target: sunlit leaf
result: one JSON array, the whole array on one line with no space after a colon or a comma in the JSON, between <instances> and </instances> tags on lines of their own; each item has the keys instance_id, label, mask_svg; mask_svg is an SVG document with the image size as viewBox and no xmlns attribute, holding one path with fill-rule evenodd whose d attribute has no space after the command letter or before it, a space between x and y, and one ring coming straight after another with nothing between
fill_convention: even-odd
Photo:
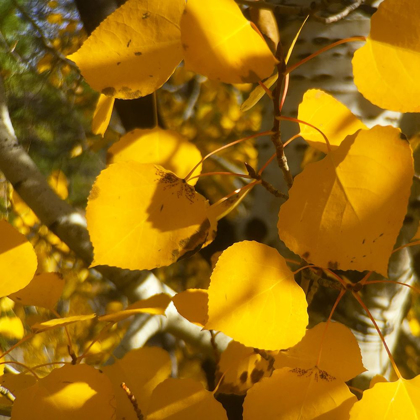
<instances>
[{"instance_id":1,"label":"sunlit leaf","mask_svg":"<svg viewBox=\"0 0 420 420\"><path fill-rule=\"evenodd\" d=\"M156 315L164 315L167 307L171 301L171 297L165 293L161 293L144 300L138 301L128 306L125 310L102 316L98 318L99 321L106 322L112 321L113 322L118 322L136 314L145 313Z\"/></svg>"},{"instance_id":2,"label":"sunlit leaf","mask_svg":"<svg viewBox=\"0 0 420 420\"><path fill-rule=\"evenodd\" d=\"M34 250L32 246L23 235L16 230L5 220L0 220L0 296L6 296L19 290L27 286L34 276L37 266L37 258Z\"/></svg>"},{"instance_id":3,"label":"sunlit leaf","mask_svg":"<svg viewBox=\"0 0 420 420\"><path fill-rule=\"evenodd\" d=\"M308 330L306 334L300 342L295 346L285 351L279 352L275 359L275 368L289 367L294 368L310 369L316 366L320 369L337 378L343 381L348 381L364 371L361 354L356 338L348 328L342 324L334 322L330 323L325 333L326 322L323 322ZM319 364L317 364L319 357Z\"/></svg>"},{"instance_id":4,"label":"sunlit leaf","mask_svg":"<svg viewBox=\"0 0 420 420\"><path fill-rule=\"evenodd\" d=\"M177 294L173 296L172 300L178 312L184 317L191 322L199 326L203 327L207 321L208 317L208 291L203 289L188 289L184 291Z\"/></svg>"},{"instance_id":5,"label":"sunlit leaf","mask_svg":"<svg viewBox=\"0 0 420 420\"><path fill-rule=\"evenodd\" d=\"M302 289L296 284L293 274L288 267L283 257L274 248L255 242L246 241L237 243L225 250L219 258L211 277L211 282L208 290L209 300L209 319L205 327L209 329L218 330L247 346L270 350L284 349L294 345L301 340L305 333L308 320L306 299Z\"/></svg>"},{"instance_id":6,"label":"sunlit leaf","mask_svg":"<svg viewBox=\"0 0 420 420\"><path fill-rule=\"evenodd\" d=\"M259 102L260 99L264 96L266 92L262 86L258 84L253 90L248 97L243 103L240 108L242 112L245 112L252 108L255 104ZM276 73L270 77L266 80L264 82L265 88L269 88L277 81L278 77L278 73Z\"/></svg>"},{"instance_id":7,"label":"sunlit leaf","mask_svg":"<svg viewBox=\"0 0 420 420\"><path fill-rule=\"evenodd\" d=\"M352 406L357 400L343 381L338 380L324 372L317 369L307 370L284 368L274 371L270 378L265 378L249 390L243 405L244 411L243 420L250 420L260 419L269 420L313 420L317 419L328 420L347 420L349 411ZM378 418L374 416L372 420Z\"/></svg>"},{"instance_id":8,"label":"sunlit leaf","mask_svg":"<svg viewBox=\"0 0 420 420\"><path fill-rule=\"evenodd\" d=\"M182 49L180 35L180 19L185 6L185 0L175 0L167 1L159 0L151 2L144 0L129 0L100 24L77 52L68 57L78 65L88 83L95 89L105 95L125 99L132 99L150 94L163 85L173 72L182 58Z\"/></svg>"},{"instance_id":9,"label":"sunlit leaf","mask_svg":"<svg viewBox=\"0 0 420 420\"><path fill-rule=\"evenodd\" d=\"M353 64L354 80L360 92L371 102L385 109L402 112L420 112L420 82L418 76L418 70L420 66L420 33L418 23L420 19L420 2L409 0L386 0L380 4L377 11L371 18L371 29L366 44L354 53Z\"/></svg>"},{"instance_id":10,"label":"sunlit leaf","mask_svg":"<svg viewBox=\"0 0 420 420\"><path fill-rule=\"evenodd\" d=\"M157 386L153 392L146 416L147 420L162 420L166 419L175 420L227 420L227 416L223 407L214 397L211 392L204 389L202 384L191 379L177 379L169 378Z\"/></svg>"},{"instance_id":11,"label":"sunlit leaf","mask_svg":"<svg viewBox=\"0 0 420 420\"><path fill-rule=\"evenodd\" d=\"M64 286L64 282L62 276L58 273L41 273L43 274L36 275L30 283L26 287L15 293L8 296L12 299L16 302L25 305L30 305L52 309L54 308L62 293Z\"/></svg>"},{"instance_id":12,"label":"sunlit leaf","mask_svg":"<svg viewBox=\"0 0 420 420\"><path fill-rule=\"evenodd\" d=\"M256 383L260 381L263 377L271 375L272 370L268 368L269 362L264 359L251 348L245 346L235 341L231 341L226 349L221 355L218 367L219 376L225 374L222 383L219 387L218 392L227 394L232 393L242 395Z\"/></svg>"},{"instance_id":13,"label":"sunlit leaf","mask_svg":"<svg viewBox=\"0 0 420 420\"><path fill-rule=\"evenodd\" d=\"M347 107L326 92L316 89L310 89L304 95L303 100L299 107L298 118L301 120L311 124L324 133L329 141L332 150L338 147L347 135L353 134L360 129L368 129L357 117L355 117ZM305 124L300 123L300 134L310 145L325 153L328 151L324 137L316 130Z\"/></svg>"},{"instance_id":14,"label":"sunlit leaf","mask_svg":"<svg viewBox=\"0 0 420 420\"><path fill-rule=\"evenodd\" d=\"M161 348L153 347L145 347L138 349L132 350L125 355L122 359L116 360L114 364L101 368L110 379L113 386L117 402L117 420L137 420L137 417L129 400L126 393L122 389L120 385L123 381L135 396L142 413L145 413L147 407L153 390L158 384L170 376L171 372L171 360L168 353Z\"/></svg>"},{"instance_id":15,"label":"sunlit leaf","mask_svg":"<svg viewBox=\"0 0 420 420\"><path fill-rule=\"evenodd\" d=\"M111 420L115 418L115 398L111 382L104 373L87 365L67 365L59 369L55 369L47 376L39 380L36 384L21 391L13 404L12 415L14 420L41 419L46 420L90 420L94 419Z\"/></svg>"},{"instance_id":16,"label":"sunlit leaf","mask_svg":"<svg viewBox=\"0 0 420 420\"><path fill-rule=\"evenodd\" d=\"M98 101L93 115L92 124L92 134L99 134L103 137L108 127L112 114L115 98L111 96L107 96L103 94L101 94L98 99Z\"/></svg>"},{"instance_id":17,"label":"sunlit leaf","mask_svg":"<svg viewBox=\"0 0 420 420\"><path fill-rule=\"evenodd\" d=\"M289 193L289 200L280 208L278 227L280 237L290 249L307 261L321 267L344 270L372 270L386 276L389 259L406 212L413 174L413 160L409 144L397 128L377 126L370 130L361 130L355 135L347 137L338 148L329 153L323 160L306 166L303 172L295 178L295 182Z\"/></svg>"},{"instance_id":18,"label":"sunlit leaf","mask_svg":"<svg viewBox=\"0 0 420 420\"><path fill-rule=\"evenodd\" d=\"M245 18L234 0L189 0L181 21L181 36L186 68L213 79L219 80L226 83L238 83L257 82L270 76L274 69L275 59L264 40L252 27L250 22Z\"/></svg>"},{"instance_id":19,"label":"sunlit leaf","mask_svg":"<svg viewBox=\"0 0 420 420\"><path fill-rule=\"evenodd\" d=\"M53 170L48 179L48 181L50 185L60 198L64 200L68 197L68 182L67 178L64 173L60 170Z\"/></svg>"},{"instance_id":20,"label":"sunlit leaf","mask_svg":"<svg viewBox=\"0 0 420 420\"><path fill-rule=\"evenodd\" d=\"M34 333L39 333L51 329L71 324L76 322L80 322L90 320L96 317L95 313L88 315L82 315L72 316L64 318L55 319L47 321L40 323L36 323L31 327Z\"/></svg>"},{"instance_id":21,"label":"sunlit leaf","mask_svg":"<svg viewBox=\"0 0 420 420\"><path fill-rule=\"evenodd\" d=\"M420 376L410 380L400 379L395 382L386 382L376 383L371 389L364 391L362 400L355 404L350 413L350 420L363 420L367 419L384 420L417 420L420 416Z\"/></svg>"},{"instance_id":22,"label":"sunlit leaf","mask_svg":"<svg viewBox=\"0 0 420 420\"><path fill-rule=\"evenodd\" d=\"M169 130L165 130L158 127L152 129L136 129L124 135L118 142L114 143L108 151L108 163L114 163L132 160L142 163L151 163L160 165L166 169L172 171L180 178L185 178L190 171L202 158L201 154L197 147L187 139L175 131ZM201 165L194 171L193 175L198 175L201 171ZM188 183L195 185L197 178Z\"/></svg>"},{"instance_id":23,"label":"sunlit leaf","mask_svg":"<svg viewBox=\"0 0 420 420\"><path fill-rule=\"evenodd\" d=\"M208 204L204 197L195 192L194 188L161 167L150 164L143 164L130 161L113 164L101 172L94 185L90 194L86 215L90 235L94 248L94 261L93 266L103 264L131 269L150 269L171 264L187 253L200 248L208 236L210 225L206 215Z\"/></svg>"}]
</instances>

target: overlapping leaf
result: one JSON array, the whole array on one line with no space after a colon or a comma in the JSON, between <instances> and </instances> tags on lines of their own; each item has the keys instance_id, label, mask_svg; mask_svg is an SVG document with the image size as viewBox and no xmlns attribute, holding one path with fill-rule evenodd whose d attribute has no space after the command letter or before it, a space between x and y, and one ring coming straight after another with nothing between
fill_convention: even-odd
<instances>
[{"instance_id":1,"label":"overlapping leaf","mask_svg":"<svg viewBox=\"0 0 420 420\"><path fill-rule=\"evenodd\" d=\"M420 416L420 377L418 376L411 380L400 379L395 382L387 382L377 383L372 387L374 388L364 391L362 400L355 404L350 413L350 420L363 420L367 419L384 420L417 420Z\"/></svg>"},{"instance_id":2,"label":"overlapping leaf","mask_svg":"<svg viewBox=\"0 0 420 420\"><path fill-rule=\"evenodd\" d=\"M72 316L64 318L54 319L40 323L36 323L31 327L34 333L39 333L51 329L71 324L77 322L81 322L93 319L97 315L93 314L88 315L80 315Z\"/></svg>"},{"instance_id":3,"label":"overlapping leaf","mask_svg":"<svg viewBox=\"0 0 420 420\"><path fill-rule=\"evenodd\" d=\"M249 21L245 18L234 0L189 0L181 21L181 36L186 68L213 79L219 80L226 83L236 83L257 82L270 76L274 69L275 59L264 40L252 27Z\"/></svg>"},{"instance_id":4,"label":"overlapping leaf","mask_svg":"<svg viewBox=\"0 0 420 420\"><path fill-rule=\"evenodd\" d=\"M6 296L19 290L27 286L34 276L37 266L37 258L34 249L24 236L15 229L5 220L0 220L0 296Z\"/></svg>"},{"instance_id":5,"label":"overlapping leaf","mask_svg":"<svg viewBox=\"0 0 420 420\"><path fill-rule=\"evenodd\" d=\"M357 400L343 381L338 380L322 371L316 369L306 370L283 368L274 371L270 378L265 378L249 390L244 402L244 411L243 420L250 420L260 419L269 420L296 420L300 419L311 420L319 419L326 420L348 420L349 410Z\"/></svg>"},{"instance_id":6,"label":"overlapping leaf","mask_svg":"<svg viewBox=\"0 0 420 420\"><path fill-rule=\"evenodd\" d=\"M137 402L142 413L145 413L147 407L153 390L161 382L169 377L171 373L171 361L168 353L161 348L153 347L146 347L129 351L121 360L116 360L114 364L101 368L104 372L111 380L114 390L117 402L117 420L137 420L137 417L129 400L126 393L122 389L120 385L124 382L136 398Z\"/></svg>"},{"instance_id":7,"label":"overlapping leaf","mask_svg":"<svg viewBox=\"0 0 420 420\"><path fill-rule=\"evenodd\" d=\"M275 368L289 367L294 368L310 369L317 365L318 368L343 381L348 381L364 371L361 353L356 339L350 330L342 324L333 322L328 325L328 329L326 331L326 323L323 322L308 330L303 339L294 347L275 356ZM317 364L319 358L319 364Z\"/></svg>"},{"instance_id":8,"label":"overlapping leaf","mask_svg":"<svg viewBox=\"0 0 420 420\"><path fill-rule=\"evenodd\" d=\"M114 163L132 160L142 163L151 163L160 165L173 172L180 178L185 178L190 171L202 158L201 154L197 147L177 132L170 130L165 130L158 127L152 129L136 129L122 136L120 140L112 145L108 152L108 163ZM194 171L193 176L198 175L201 171L201 165ZM195 185L197 178L188 183Z\"/></svg>"},{"instance_id":9,"label":"overlapping leaf","mask_svg":"<svg viewBox=\"0 0 420 420\"><path fill-rule=\"evenodd\" d=\"M188 289L175 295L172 300L178 312L184 317L191 322L199 326L203 327L207 321L208 317L208 291L203 289Z\"/></svg>"},{"instance_id":10,"label":"overlapping leaf","mask_svg":"<svg viewBox=\"0 0 420 420\"><path fill-rule=\"evenodd\" d=\"M92 121L92 134L99 134L103 137L111 119L115 98L101 94L98 99L98 101L94 113Z\"/></svg>"},{"instance_id":11,"label":"overlapping leaf","mask_svg":"<svg viewBox=\"0 0 420 420\"><path fill-rule=\"evenodd\" d=\"M205 328L218 330L247 346L270 350L283 349L295 345L304 335L308 320L306 299L302 290L296 283L293 275L282 256L273 248L256 242L244 241L233 245L222 253L212 274L210 286L208 290L209 300L209 318Z\"/></svg>"},{"instance_id":12,"label":"overlapping leaf","mask_svg":"<svg viewBox=\"0 0 420 420\"><path fill-rule=\"evenodd\" d=\"M280 208L278 227L280 237L290 249L309 262L321 267L344 270L373 270L386 276L389 257L405 216L413 174L412 150L397 128L377 126L370 130L361 130L355 135L347 137L336 150L329 153L322 161L307 165L302 173L296 177L287 202Z\"/></svg>"},{"instance_id":13,"label":"overlapping leaf","mask_svg":"<svg viewBox=\"0 0 420 420\"><path fill-rule=\"evenodd\" d=\"M129 0L100 24L77 52L68 57L78 65L88 83L96 90L106 95L124 99L132 99L152 93L164 84L182 59L182 51L179 25L181 16L185 6L185 0L173 0L169 1L159 0L151 2L146 0Z\"/></svg>"},{"instance_id":14,"label":"overlapping leaf","mask_svg":"<svg viewBox=\"0 0 420 420\"><path fill-rule=\"evenodd\" d=\"M355 133L360 129L368 129L357 117L352 114L348 108L332 96L321 90L317 89L311 89L306 92L300 105L299 104L298 118L318 128L327 138L330 144L332 150L336 149L347 136ZM326 142L321 133L306 124L300 123L300 134L310 145L325 153L328 153Z\"/></svg>"},{"instance_id":15,"label":"overlapping leaf","mask_svg":"<svg viewBox=\"0 0 420 420\"><path fill-rule=\"evenodd\" d=\"M30 283L23 289L13 294L9 295L9 298L13 299L14 301L24 305L30 305L52 309L54 308L62 293L64 286L64 281L59 273L41 273L43 274L36 275Z\"/></svg>"},{"instance_id":16,"label":"overlapping leaf","mask_svg":"<svg viewBox=\"0 0 420 420\"><path fill-rule=\"evenodd\" d=\"M409 0L385 0L380 5L377 11L371 18L371 29L366 44L355 53L353 60L353 69L355 82L359 90L368 100L376 105L386 109L402 112L420 112L420 81L418 77L418 70L420 66L420 27L418 23L420 19L420 2Z\"/></svg>"},{"instance_id":17,"label":"overlapping leaf","mask_svg":"<svg viewBox=\"0 0 420 420\"><path fill-rule=\"evenodd\" d=\"M104 264L129 269L150 269L171 264L187 253L199 249L206 240L210 229L210 223L206 215L208 204L204 197L195 192L192 186L159 166L130 161L113 164L101 172L92 189L89 199L86 216L90 235L94 248L94 265Z\"/></svg>"},{"instance_id":18,"label":"overlapping leaf","mask_svg":"<svg viewBox=\"0 0 420 420\"><path fill-rule=\"evenodd\" d=\"M67 365L62 368L53 370L48 376L39 380L36 384L21 391L13 405L12 414L13 419L18 420L38 419L49 420L90 420L94 419L111 420L115 418L115 398L111 382L104 373L87 365Z\"/></svg>"},{"instance_id":19,"label":"overlapping leaf","mask_svg":"<svg viewBox=\"0 0 420 420\"><path fill-rule=\"evenodd\" d=\"M271 375L272 371L269 367L269 362L264 359L251 348L245 346L233 340L229 344L225 351L221 355L218 367L218 372L219 376L224 375L221 385L219 387L218 392L227 394L232 393L242 395L256 383L260 381L263 377Z\"/></svg>"},{"instance_id":20,"label":"overlapping leaf","mask_svg":"<svg viewBox=\"0 0 420 420\"><path fill-rule=\"evenodd\" d=\"M146 416L147 420L162 420L166 419L177 420L227 420L227 416L223 407L214 397L211 392L205 390L202 384L191 379L175 379L169 378L157 386L153 392Z\"/></svg>"}]
</instances>

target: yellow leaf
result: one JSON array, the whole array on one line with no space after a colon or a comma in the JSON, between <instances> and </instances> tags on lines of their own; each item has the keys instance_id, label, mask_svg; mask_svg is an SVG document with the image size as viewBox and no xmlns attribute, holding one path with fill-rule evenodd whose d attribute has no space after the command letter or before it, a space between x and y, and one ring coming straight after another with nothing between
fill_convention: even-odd
<instances>
[{"instance_id":1,"label":"yellow leaf","mask_svg":"<svg viewBox=\"0 0 420 420\"><path fill-rule=\"evenodd\" d=\"M51 329L71 324L76 322L80 322L93 319L97 315L93 314L88 315L82 315L72 316L64 318L55 319L32 325L32 329L34 333L39 333Z\"/></svg>"},{"instance_id":2,"label":"yellow leaf","mask_svg":"<svg viewBox=\"0 0 420 420\"><path fill-rule=\"evenodd\" d=\"M125 310L102 316L98 318L99 321L106 322L112 321L113 322L118 322L136 314L145 313L156 315L164 315L167 307L171 301L171 299L169 295L162 293L143 300L138 301L128 306Z\"/></svg>"},{"instance_id":3,"label":"yellow leaf","mask_svg":"<svg viewBox=\"0 0 420 420\"><path fill-rule=\"evenodd\" d=\"M405 215L413 176L413 162L411 150L408 142L401 138L400 130L389 126L385 127L377 126L370 130L361 130L355 135L347 137L338 148L332 151L321 161L307 165L301 174L297 176L289 194L289 199L280 209L278 227L280 237L290 249L307 261L324 268L344 270L373 270L387 277L388 261Z\"/></svg>"},{"instance_id":4,"label":"yellow leaf","mask_svg":"<svg viewBox=\"0 0 420 420\"><path fill-rule=\"evenodd\" d=\"M353 67L354 79L358 89L370 102L382 108L400 112L420 112L420 82L418 78L418 70L420 66L420 33L418 23L420 19L420 2L409 0L386 0L380 4L377 11L371 18L371 29L366 44L355 53L353 60Z\"/></svg>"},{"instance_id":5,"label":"yellow leaf","mask_svg":"<svg viewBox=\"0 0 420 420\"><path fill-rule=\"evenodd\" d=\"M124 381L135 397L140 409L144 414L146 410L152 393L156 386L171 375L171 360L168 353L163 349L155 347L145 347L128 352L122 359L116 360L114 364L101 368L110 379L113 386L117 402L117 420L137 420L137 417L129 400L126 393L122 389L120 385Z\"/></svg>"},{"instance_id":6,"label":"yellow leaf","mask_svg":"<svg viewBox=\"0 0 420 420\"><path fill-rule=\"evenodd\" d=\"M23 389L30 387L36 383L36 378L31 374L17 374L7 373L7 374L0 376L0 385L4 387L10 391L17 398L19 394ZM1 394L0 399L0 405L5 406L11 406L12 402Z\"/></svg>"},{"instance_id":7,"label":"yellow leaf","mask_svg":"<svg viewBox=\"0 0 420 420\"><path fill-rule=\"evenodd\" d=\"M420 416L420 376L410 380L400 379L395 382L382 382L376 383L372 389L364 391L362 400L355 404L350 413L350 420L366 420L370 419L381 420L417 420Z\"/></svg>"},{"instance_id":8,"label":"yellow leaf","mask_svg":"<svg viewBox=\"0 0 420 420\"><path fill-rule=\"evenodd\" d=\"M247 346L270 350L284 349L294 345L301 340L305 333L308 320L306 299L302 289L296 284L293 274L288 267L284 259L275 249L263 244L251 241L246 241L237 243L225 250L219 258L211 277L211 282L208 290L209 300L209 318L205 328L218 330Z\"/></svg>"},{"instance_id":9,"label":"yellow leaf","mask_svg":"<svg viewBox=\"0 0 420 420\"><path fill-rule=\"evenodd\" d=\"M283 352L279 352L275 357L275 368L289 367L294 368L310 369L316 366L320 369L337 378L343 381L347 381L365 371L362 361L361 353L356 339L350 330L342 324L334 322L330 323L325 334L326 323L322 322L311 329L307 330L306 334L302 340L295 346ZM321 354L320 363L317 365L319 354Z\"/></svg>"},{"instance_id":10,"label":"yellow leaf","mask_svg":"<svg viewBox=\"0 0 420 420\"><path fill-rule=\"evenodd\" d=\"M213 79L228 83L238 83L257 82L270 76L273 71L276 60L262 37L252 28L251 24L244 16L234 0L189 0L181 21L181 36L186 68Z\"/></svg>"},{"instance_id":11,"label":"yellow leaf","mask_svg":"<svg viewBox=\"0 0 420 420\"><path fill-rule=\"evenodd\" d=\"M60 170L56 170L52 171L48 179L48 181L50 185L61 199L65 200L68 196L68 182L67 178L64 173Z\"/></svg>"},{"instance_id":12,"label":"yellow leaf","mask_svg":"<svg viewBox=\"0 0 420 420\"><path fill-rule=\"evenodd\" d=\"M123 99L132 99L152 93L165 83L182 59L182 50L180 34L180 19L185 6L185 0L177 0L165 1L129 0L101 23L77 52L67 57L77 64L86 80L95 90L99 91L105 95Z\"/></svg>"},{"instance_id":13,"label":"yellow leaf","mask_svg":"<svg viewBox=\"0 0 420 420\"><path fill-rule=\"evenodd\" d=\"M59 13L52 13L47 16L47 21L52 24L61 24L63 21L63 16Z\"/></svg>"},{"instance_id":14,"label":"yellow leaf","mask_svg":"<svg viewBox=\"0 0 420 420\"><path fill-rule=\"evenodd\" d=\"M112 114L115 98L111 96L107 96L103 94L100 94L93 116L92 123L92 134L99 134L103 137L108 127Z\"/></svg>"},{"instance_id":15,"label":"yellow leaf","mask_svg":"<svg viewBox=\"0 0 420 420\"><path fill-rule=\"evenodd\" d=\"M208 319L208 291L204 289L188 289L173 296L172 300L178 312L181 315L189 321L201 327L205 325Z\"/></svg>"},{"instance_id":16,"label":"yellow leaf","mask_svg":"<svg viewBox=\"0 0 420 420\"><path fill-rule=\"evenodd\" d=\"M17 317L2 316L0 319L0 336L7 339L14 340L14 339L19 340L23 338L24 334L24 328L21 320Z\"/></svg>"},{"instance_id":17,"label":"yellow leaf","mask_svg":"<svg viewBox=\"0 0 420 420\"><path fill-rule=\"evenodd\" d=\"M47 5L49 7L53 9L58 7L58 1L52 0L48 2Z\"/></svg>"},{"instance_id":18,"label":"yellow leaf","mask_svg":"<svg viewBox=\"0 0 420 420\"><path fill-rule=\"evenodd\" d=\"M221 404L213 397L212 393L204 389L202 384L191 379L177 379L169 378L157 386L153 392L146 416L147 420L162 420L166 419L175 420L227 420L227 416L225 411Z\"/></svg>"},{"instance_id":19,"label":"yellow leaf","mask_svg":"<svg viewBox=\"0 0 420 420\"><path fill-rule=\"evenodd\" d=\"M388 380L383 376L379 374L376 374L371 380L369 386L369 388L372 388L378 383L388 382Z\"/></svg>"},{"instance_id":20,"label":"yellow leaf","mask_svg":"<svg viewBox=\"0 0 420 420\"><path fill-rule=\"evenodd\" d=\"M22 220L26 226L32 226L40 222L37 216L33 212L20 197L13 189L12 196L12 201L14 210L19 216Z\"/></svg>"},{"instance_id":21,"label":"yellow leaf","mask_svg":"<svg viewBox=\"0 0 420 420\"><path fill-rule=\"evenodd\" d=\"M352 114L348 108L332 96L321 90L315 89L311 89L304 94L303 101L299 106L298 117L301 120L311 124L324 133L329 141L332 150L336 149L347 136L355 133L360 129L368 129L357 117ZM328 151L324 137L316 130L305 124L300 123L300 134L310 145L327 154Z\"/></svg>"},{"instance_id":22,"label":"yellow leaf","mask_svg":"<svg viewBox=\"0 0 420 420\"><path fill-rule=\"evenodd\" d=\"M208 204L204 197L195 192L194 188L161 167L150 164L142 164L131 161L113 164L100 173L90 193L86 215L90 235L94 248L94 261L93 266L103 264L130 269L150 269L171 264L187 253L199 248L206 240L211 225L206 216Z\"/></svg>"},{"instance_id":23,"label":"yellow leaf","mask_svg":"<svg viewBox=\"0 0 420 420\"><path fill-rule=\"evenodd\" d=\"M151 163L160 165L173 172L180 178L185 178L193 167L200 161L202 157L200 152L197 147L177 132L170 130L164 130L157 127L153 129L136 129L122 136L120 140L112 145L108 152L108 163L115 163L133 160L142 163ZM198 175L201 171L201 165L195 170L193 175ZM193 185L198 181L195 179L190 183Z\"/></svg>"},{"instance_id":24,"label":"yellow leaf","mask_svg":"<svg viewBox=\"0 0 420 420\"><path fill-rule=\"evenodd\" d=\"M54 309L55 306L61 295L64 288L64 282L62 276L58 273L43 273L35 276L27 286L19 291L8 296L15 301L23 305L43 307L49 309Z\"/></svg>"},{"instance_id":25,"label":"yellow leaf","mask_svg":"<svg viewBox=\"0 0 420 420\"><path fill-rule=\"evenodd\" d=\"M270 376L272 372L268 367L269 362L265 360L251 348L245 346L235 341L231 341L226 349L221 355L218 370L219 375L224 374L223 380L217 392L228 394L233 393L235 394L244 395L249 388L266 376Z\"/></svg>"},{"instance_id":26,"label":"yellow leaf","mask_svg":"<svg viewBox=\"0 0 420 420\"><path fill-rule=\"evenodd\" d=\"M34 276L37 266L37 258L34 250L32 246L23 235L16 230L5 220L0 220L0 296L7 296L27 286Z\"/></svg>"},{"instance_id":27,"label":"yellow leaf","mask_svg":"<svg viewBox=\"0 0 420 420\"><path fill-rule=\"evenodd\" d=\"M306 370L283 368L275 371L270 378L265 378L249 390L243 405L244 412L243 419L248 420L262 419L267 420L313 420L317 419L328 420L347 420L349 411L352 406L358 399L351 393L345 383L332 377L324 372L316 369ZM378 419L374 415L371 419Z\"/></svg>"},{"instance_id":28,"label":"yellow leaf","mask_svg":"<svg viewBox=\"0 0 420 420\"><path fill-rule=\"evenodd\" d=\"M59 369L55 369L47 376L39 380L36 384L21 391L13 404L12 415L14 420L42 419L47 420L90 420L94 419L111 420L115 418L115 398L111 382L101 371L87 365L67 365Z\"/></svg>"},{"instance_id":29,"label":"yellow leaf","mask_svg":"<svg viewBox=\"0 0 420 420\"><path fill-rule=\"evenodd\" d=\"M255 104L259 102L260 99L264 96L266 92L262 86L258 84L253 90L248 97L243 103L240 108L241 112L245 112L252 108ZM276 73L270 77L266 80L265 79L264 84L268 89L277 81L278 77L278 73Z\"/></svg>"}]
</instances>

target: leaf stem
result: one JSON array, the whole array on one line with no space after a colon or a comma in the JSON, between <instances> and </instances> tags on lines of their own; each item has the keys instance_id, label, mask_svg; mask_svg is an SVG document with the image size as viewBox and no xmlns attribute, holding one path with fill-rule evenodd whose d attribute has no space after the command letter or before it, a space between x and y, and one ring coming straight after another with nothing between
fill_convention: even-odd
<instances>
[{"instance_id":1,"label":"leaf stem","mask_svg":"<svg viewBox=\"0 0 420 420\"><path fill-rule=\"evenodd\" d=\"M366 285L382 283L388 284L389 283L396 284L408 287L418 294L420 294L420 289L412 285L401 282L391 280L387 280L383 279L385 280L374 280L366 282L363 284Z\"/></svg>"},{"instance_id":2,"label":"leaf stem","mask_svg":"<svg viewBox=\"0 0 420 420\"><path fill-rule=\"evenodd\" d=\"M314 53L305 58L299 62L287 68L284 74L286 75L290 73L303 64L322 53L327 51L339 45L349 42L362 41L366 41L366 37L362 36L353 36L355 37L346 38L333 43L327 46L322 48Z\"/></svg>"},{"instance_id":3,"label":"leaf stem","mask_svg":"<svg viewBox=\"0 0 420 420\"><path fill-rule=\"evenodd\" d=\"M420 245L420 240L416 240L416 241L405 244L397 248L392 251L392 254L398 251L408 247Z\"/></svg>"},{"instance_id":4,"label":"leaf stem","mask_svg":"<svg viewBox=\"0 0 420 420\"><path fill-rule=\"evenodd\" d=\"M201 178L201 177L218 175L235 176L248 179L253 179L250 175L237 173L231 172L216 172L218 171L214 172L202 173L189 178L189 181L196 178Z\"/></svg>"},{"instance_id":5,"label":"leaf stem","mask_svg":"<svg viewBox=\"0 0 420 420\"><path fill-rule=\"evenodd\" d=\"M387 353L390 360L390 362L396 374L399 379L403 379L403 378L399 370L389 349L387 345L383 335L380 330L375 320L367 307L359 296L356 292L352 291L353 295L365 311L372 322L379 335Z\"/></svg>"}]
</instances>

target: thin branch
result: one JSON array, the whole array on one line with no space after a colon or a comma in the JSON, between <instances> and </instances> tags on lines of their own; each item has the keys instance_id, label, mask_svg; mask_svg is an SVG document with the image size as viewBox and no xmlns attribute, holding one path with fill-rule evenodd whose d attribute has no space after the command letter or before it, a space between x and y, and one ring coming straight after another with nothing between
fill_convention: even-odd
<instances>
[{"instance_id":1,"label":"thin branch","mask_svg":"<svg viewBox=\"0 0 420 420\"><path fill-rule=\"evenodd\" d=\"M365 0L356 0L351 4L342 9L341 11L333 15L326 17L322 17L317 14L313 15L316 20L326 24L329 24L337 22L343 19L358 8L363 4Z\"/></svg>"}]
</instances>

